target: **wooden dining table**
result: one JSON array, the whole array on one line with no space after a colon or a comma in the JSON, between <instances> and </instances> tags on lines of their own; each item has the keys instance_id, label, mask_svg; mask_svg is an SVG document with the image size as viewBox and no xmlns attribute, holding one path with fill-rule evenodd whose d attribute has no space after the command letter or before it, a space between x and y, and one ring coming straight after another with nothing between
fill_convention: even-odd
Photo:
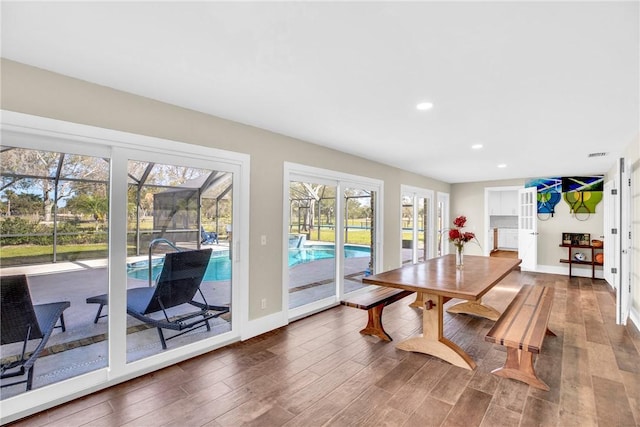
<instances>
[{"instance_id":1,"label":"wooden dining table","mask_svg":"<svg viewBox=\"0 0 640 427\"><path fill-rule=\"evenodd\" d=\"M364 283L407 290L417 292L416 302L422 307L423 334L409 338L396 345L398 349L429 354L449 362L454 365L473 370L477 366L470 355L457 345L443 336L444 316L444 304L453 298L465 300L448 308L448 313L465 313L495 320L499 318L500 312L482 302L482 297L521 263L520 259L477 256L465 255L464 266L461 270L455 266L455 255L451 254L427 260L421 263L409 265L363 278Z\"/></svg>"}]
</instances>

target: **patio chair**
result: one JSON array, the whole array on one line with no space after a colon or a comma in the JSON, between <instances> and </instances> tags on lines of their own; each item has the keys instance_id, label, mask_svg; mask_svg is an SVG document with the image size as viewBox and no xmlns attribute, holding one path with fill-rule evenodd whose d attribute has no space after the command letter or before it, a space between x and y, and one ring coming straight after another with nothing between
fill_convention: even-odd
<instances>
[{"instance_id":1,"label":"patio chair","mask_svg":"<svg viewBox=\"0 0 640 427\"><path fill-rule=\"evenodd\" d=\"M201 244L211 244L215 243L218 244L218 234L215 232L206 232L203 226L201 226Z\"/></svg>"},{"instance_id":2,"label":"patio chair","mask_svg":"<svg viewBox=\"0 0 640 427\"><path fill-rule=\"evenodd\" d=\"M43 351L54 328L60 327L64 333L66 330L64 322L63 311L71 305L69 301L33 305L29 291L27 277L22 275L0 277L0 300L1 344L23 343L19 360L14 357L5 358L6 362L2 363L0 369L0 380L27 375L26 379L7 384L2 381L1 388L18 384L25 383L27 392L32 389L34 367L36 360ZM34 350L27 352L27 344L33 340L39 340ZM59 320L61 325L56 326Z\"/></svg>"},{"instance_id":3,"label":"patio chair","mask_svg":"<svg viewBox=\"0 0 640 427\"><path fill-rule=\"evenodd\" d=\"M212 250L208 249L167 253L165 257L162 270L156 282L155 286L127 289L127 313L133 317L157 329L163 350L167 348L166 341L203 326L211 331L209 320L216 318L225 313L229 312L229 306L216 306L208 304L200 288L201 283L208 265ZM86 302L100 305L94 321L95 324L102 317L101 313L104 306L108 304L108 294L86 298ZM186 304L197 307L198 310L173 316L168 315L168 309ZM164 336L163 328L180 332L169 337ZM203 302L193 300L198 292ZM150 316L161 311L162 316Z\"/></svg>"}]
</instances>

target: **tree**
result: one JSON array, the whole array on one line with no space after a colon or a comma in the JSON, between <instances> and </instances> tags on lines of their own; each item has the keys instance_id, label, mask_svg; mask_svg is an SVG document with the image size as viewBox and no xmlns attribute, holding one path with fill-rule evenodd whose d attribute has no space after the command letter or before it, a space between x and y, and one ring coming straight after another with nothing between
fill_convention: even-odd
<instances>
[{"instance_id":1,"label":"tree","mask_svg":"<svg viewBox=\"0 0 640 427\"><path fill-rule=\"evenodd\" d=\"M42 215L46 221L50 221L54 206L62 199L72 197L77 191L78 184L82 184L82 180L90 180L104 182L108 182L109 168L109 162L102 158L45 151L10 147L5 147L6 149L2 152L3 184L5 188L11 187L24 190L28 193L41 195L41 202L40 206Z\"/></svg>"},{"instance_id":2,"label":"tree","mask_svg":"<svg viewBox=\"0 0 640 427\"><path fill-rule=\"evenodd\" d=\"M104 223L106 221L108 212L108 200L106 197L87 194L80 194L70 199L67 203L67 207L71 213L79 212L90 215L93 217L96 222L96 232L99 228L100 223Z\"/></svg>"},{"instance_id":3,"label":"tree","mask_svg":"<svg viewBox=\"0 0 640 427\"><path fill-rule=\"evenodd\" d=\"M38 214L42 209L43 201L41 197L37 195L29 193L17 193L12 190L5 190L4 196L6 199L6 215L9 216L31 215Z\"/></svg>"}]
</instances>

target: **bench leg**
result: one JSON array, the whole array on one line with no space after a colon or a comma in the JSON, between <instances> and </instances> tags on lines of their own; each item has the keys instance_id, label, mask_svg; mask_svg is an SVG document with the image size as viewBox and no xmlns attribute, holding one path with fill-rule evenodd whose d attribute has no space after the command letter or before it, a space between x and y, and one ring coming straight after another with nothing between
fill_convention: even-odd
<instances>
[{"instance_id":1,"label":"bench leg","mask_svg":"<svg viewBox=\"0 0 640 427\"><path fill-rule=\"evenodd\" d=\"M533 353L513 348L507 348L507 358L504 367L496 369L492 373L499 376L516 380L526 383L533 387L547 391L550 390L549 386L537 377L533 364Z\"/></svg>"},{"instance_id":2,"label":"bench leg","mask_svg":"<svg viewBox=\"0 0 640 427\"><path fill-rule=\"evenodd\" d=\"M384 304L380 304L367 310L368 314L368 322L366 327L360 331L361 334L368 335L376 336L383 340L388 341L392 341L391 335L387 334L383 327L382 322L382 315Z\"/></svg>"}]
</instances>

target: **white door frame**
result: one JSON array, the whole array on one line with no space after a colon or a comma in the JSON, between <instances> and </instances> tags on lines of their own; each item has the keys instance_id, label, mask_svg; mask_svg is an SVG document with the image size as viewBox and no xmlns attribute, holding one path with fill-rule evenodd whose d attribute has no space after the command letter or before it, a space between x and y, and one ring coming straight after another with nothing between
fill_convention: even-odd
<instances>
[{"instance_id":1,"label":"white door frame","mask_svg":"<svg viewBox=\"0 0 640 427\"><path fill-rule=\"evenodd\" d=\"M448 244L448 240L445 239L444 231L450 223L450 197L449 193L437 192L436 197L436 206L442 206L442 213L441 215L442 223L438 224L436 245L440 245L441 249L440 255L445 255L449 254L450 245ZM437 248L436 253L437 255Z\"/></svg>"},{"instance_id":2,"label":"white door frame","mask_svg":"<svg viewBox=\"0 0 640 427\"><path fill-rule=\"evenodd\" d=\"M604 205L604 257L603 274L604 278L614 290L618 290L620 276L618 273L620 269L620 263L619 252L620 244L619 240L620 234L620 222L619 209L620 205L619 194L619 177L617 173L612 180L607 181L604 185L603 203Z\"/></svg>"},{"instance_id":3,"label":"white door frame","mask_svg":"<svg viewBox=\"0 0 640 427\"><path fill-rule=\"evenodd\" d=\"M490 200L490 192L517 191L524 187L520 186L502 186L500 187L485 187L484 192L484 237L485 247L483 251L485 256L489 256L493 248L488 246L489 238L489 233L493 231L490 228L490 212L489 208Z\"/></svg>"},{"instance_id":4,"label":"white door frame","mask_svg":"<svg viewBox=\"0 0 640 427\"><path fill-rule=\"evenodd\" d=\"M404 195L411 195L413 202L413 212L414 224L412 232L412 263L416 263L418 258L418 247L417 243L418 239L418 226L417 222L418 214L418 209L417 200L421 197L429 200L428 211L425 213L430 221L427 225L427 240L425 243L427 251L426 258L432 258L435 250L434 247L434 235L433 231L435 226L434 211L434 191L422 188L401 184L401 200ZM401 239L402 237L402 202L400 207L401 227ZM402 253L402 246L400 249ZM402 254L400 258L402 261Z\"/></svg>"},{"instance_id":5,"label":"white door frame","mask_svg":"<svg viewBox=\"0 0 640 427\"><path fill-rule=\"evenodd\" d=\"M616 291L616 324L626 325L629 316L631 303L632 270L632 255L633 249L631 232L632 228L632 206L631 199L632 195L631 178L631 164L624 158L620 158L618 168L620 184L619 188L620 216L620 237L619 241L620 245L619 250L620 256L619 285Z\"/></svg>"}]
</instances>

